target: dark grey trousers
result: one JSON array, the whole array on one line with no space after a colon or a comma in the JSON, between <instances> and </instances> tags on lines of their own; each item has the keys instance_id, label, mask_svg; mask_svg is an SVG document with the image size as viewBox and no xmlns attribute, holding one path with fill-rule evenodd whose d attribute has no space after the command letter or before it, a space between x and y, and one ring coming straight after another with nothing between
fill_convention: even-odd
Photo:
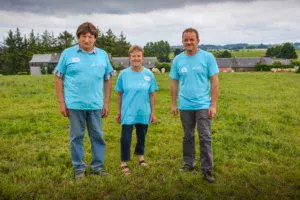
<instances>
[{"instance_id":1,"label":"dark grey trousers","mask_svg":"<svg viewBox=\"0 0 300 200\"><path fill-rule=\"evenodd\" d=\"M208 170L208 171L212 172L213 168L213 154L212 149L211 126L211 120L208 115L208 109L202 110L180 110L180 116L184 133L183 144L183 157L184 163L193 166L195 165L195 127L197 123L197 128L200 141L200 155L201 169L204 171Z\"/></svg>"}]
</instances>

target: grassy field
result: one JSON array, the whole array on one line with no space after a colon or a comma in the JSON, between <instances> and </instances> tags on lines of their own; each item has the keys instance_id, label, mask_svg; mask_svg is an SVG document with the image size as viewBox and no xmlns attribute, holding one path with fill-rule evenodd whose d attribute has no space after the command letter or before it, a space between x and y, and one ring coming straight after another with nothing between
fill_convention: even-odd
<instances>
[{"instance_id":1,"label":"grassy field","mask_svg":"<svg viewBox=\"0 0 300 200\"><path fill-rule=\"evenodd\" d=\"M265 56L265 54L266 50L248 50L244 49L246 50L234 51L230 51L230 53L233 54L231 55L239 58L246 57L261 57Z\"/></svg>"},{"instance_id":2,"label":"grassy field","mask_svg":"<svg viewBox=\"0 0 300 200\"><path fill-rule=\"evenodd\" d=\"M129 164L132 170L132 174L129 178L124 176L119 168L120 156L119 140L120 136L120 126L115 123L114 118L116 111L116 95L113 93L110 116L103 121L104 135L107 145L105 169L111 174L106 178L88 174L86 178L78 182L73 181L73 173L69 150L68 120L60 115L54 89L53 76L0 76L0 161L0 199L300 199L300 86L300 74L284 73L233 73L220 75L220 95L217 116L213 121L213 143L216 183L208 184L197 171L190 173L180 173L179 169L182 165L182 139L183 135L179 118L170 115L169 79L167 74L156 75L160 89L157 95L157 116L159 120L156 124L150 125L146 142L146 158L150 166L147 170L137 166L137 157L134 156ZM89 140L86 134L85 141L85 159L88 165L91 159ZM197 147L197 169L199 170L199 151ZM133 136L133 144L137 140Z\"/></svg>"}]
</instances>

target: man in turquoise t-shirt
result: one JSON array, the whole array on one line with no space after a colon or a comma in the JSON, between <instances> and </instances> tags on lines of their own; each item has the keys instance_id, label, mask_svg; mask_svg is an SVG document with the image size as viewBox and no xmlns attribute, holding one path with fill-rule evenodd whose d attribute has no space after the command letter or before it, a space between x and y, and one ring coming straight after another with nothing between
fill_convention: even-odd
<instances>
[{"instance_id":1,"label":"man in turquoise t-shirt","mask_svg":"<svg viewBox=\"0 0 300 200\"><path fill-rule=\"evenodd\" d=\"M83 140L86 124L91 142L92 160L90 166L94 174L107 175L103 168L105 147L105 142L102 136L102 117L107 117L109 112L109 103L111 91L111 78L114 74L106 52L94 46L96 39L98 36L98 31L93 24L87 22L80 25L77 30L76 34L79 40L79 44L64 50L60 58L59 62L54 71L57 95L60 107L60 111L62 115L69 118L70 130L70 141L72 162L74 167L76 180L83 178L85 175L86 166L84 162L84 149ZM103 87L105 92L103 101Z\"/></svg>"},{"instance_id":2,"label":"man in turquoise t-shirt","mask_svg":"<svg viewBox=\"0 0 300 200\"><path fill-rule=\"evenodd\" d=\"M216 115L216 107L218 96L218 67L215 58L211 53L198 49L198 45L200 41L197 30L189 28L182 32L182 42L185 48L185 51L175 57L173 61L170 73L171 82L172 110L173 115L176 116L178 113L176 102L178 96L178 105L180 112L180 116L184 133L183 146L183 155L184 165L181 171L193 171L195 164L195 140L194 131L196 123L200 140L200 158L202 171L205 179L209 182L214 182L215 178L212 176L213 168L213 158L211 132L211 119Z\"/></svg>"},{"instance_id":3,"label":"man in turquoise t-shirt","mask_svg":"<svg viewBox=\"0 0 300 200\"><path fill-rule=\"evenodd\" d=\"M130 159L130 149L133 127L136 126L137 143L135 149L135 154L139 155L139 165L148 166L144 158L145 140L149 122L152 123L156 120L155 113L155 107L156 91L158 88L155 77L151 71L142 66L143 56L143 50L140 46L134 45L129 50L129 58L131 66L121 71L116 84L115 89L118 93L117 99L118 111L116 118L117 122L122 124L121 143L121 169L126 175L131 174L127 163Z\"/></svg>"}]
</instances>

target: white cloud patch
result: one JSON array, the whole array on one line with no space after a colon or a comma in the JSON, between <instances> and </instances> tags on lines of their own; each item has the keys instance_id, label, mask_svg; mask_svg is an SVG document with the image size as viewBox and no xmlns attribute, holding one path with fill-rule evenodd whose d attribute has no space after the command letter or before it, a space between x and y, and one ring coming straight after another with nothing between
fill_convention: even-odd
<instances>
[{"instance_id":1,"label":"white cloud patch","mask_svg":"<svg viewBox=\"0 0 300 200\"><path fill-rule=\"evenodd\" d=\"M85 21L90 21L100 28L100 30L105 32L110 28L118 36L122 30L130 44L135 44L144 45L148 42L153 41L166 40L172 45L181 44L181 34L184 29L190 27L196 28L199 32L201 43L206 44L258 43L266 43L299 42L300 38L299 34L300 28L298 25L300 20L300 3L296 0L291 0L279 1L275 0L273 1L227 2L223 3L197 4L188 4L175 8L155 10L146 13L116 14L78 14L66 13L63 15L45 15L26 12L0 11L0 39L6 36L9 29L15 30L18 26L22 33L28 34L32 28L41 34L46 29L54 32L55 35L62 31L66 30L74 34L78 26Z\"/></svg>"}]
</instances>

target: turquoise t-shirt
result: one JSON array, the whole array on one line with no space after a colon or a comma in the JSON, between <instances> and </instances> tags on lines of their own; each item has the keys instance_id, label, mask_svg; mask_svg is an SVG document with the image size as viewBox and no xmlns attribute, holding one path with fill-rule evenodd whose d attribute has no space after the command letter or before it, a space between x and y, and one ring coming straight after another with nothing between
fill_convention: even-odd
<instances>
[{"instance_id":1,"label":"turquoise t-shirt","mask_svg":"<svg viewBox=\"0 0 300 200\"><path fill-rule=\"evenodd\" d=\"M170 78L175 80L179 80L178 106L180 110L192 110L207 109L211 106L210 87L210 77L220 72L219 71L216 61L214 57L211 53L199 49L198 53L192 56L188 56L183 52L175 57L173 61L169 76Z\"/></svg>"},{"instance_id":2,"label":"turquoise t-shirt","mask_svg":"<svg viewBox=\"0 0 300 200\"><path fill-rule=\"evenodd\" d=\"M95 47L94 51L90 53L87 53L79 49L77 44L75 46L65 49L62 53L58 64L55 69L56 70L63 74L64 98L66 105L68 109L83 110L101 110L103 107L103 87L106 74L107 75L113 71L113 69L109 61L108 56L104 50Z\"/></svg>"},{"instance_id":3,"label":"turquoise t-shirt","mask_svg":"<svg viewBox=\"0 0 300 200\"><path fill-rule=\"evenodd\" d=\"M122 97L121 116L121 124L124 124L128 125L140 123L141 124L150 124L150 119L151 111L150 98L149 94L159 89L158 88L155 77L149 69L145 68L140 72L135 72L129 67L123 70L122 70L118 77L117 82L115 87L115 91L123 93Z\"/></svg>"}]
</instances>

